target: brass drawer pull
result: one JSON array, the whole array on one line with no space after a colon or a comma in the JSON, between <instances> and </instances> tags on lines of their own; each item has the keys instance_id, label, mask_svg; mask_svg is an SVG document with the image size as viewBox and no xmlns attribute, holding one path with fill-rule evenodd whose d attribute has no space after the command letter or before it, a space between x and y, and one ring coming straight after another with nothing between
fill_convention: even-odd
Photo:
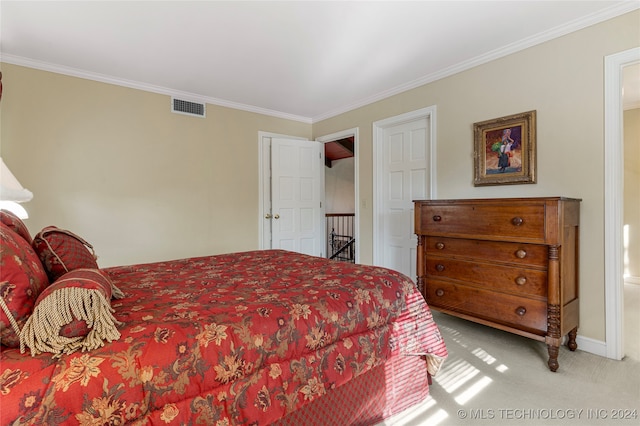
<instances>
[{"instance_id":1,"label":"brass drawer pull","mask_svg":"<svg viewBox=\"0 0 640 426\"><path fill-rule=\"evenodd\" d=\"M439 273L440 272L444 271L445 267L443 264L438 264L436 265L436 269Z\"/></svg>"},{"instance_id":2,"label":"brass drawer pull","mask_svg":"<svg viewBox=\"0 0 640 426\"><path fill-rule=\"evenodd\" d=\"M527 283L527 278L523 276L519 276L515 279L515 283L520 286L521 286Z\"/></svg>"},{"instance_id":3,"label":"brass drawer pull","mask_svg":"<svg viewBox=\"0 0 640 426\"><path fill-rule=\"evenodd\" d=\"M437 289L435 293L437 295L435 296L442 297L444 294L444 290L439 288L440 289Z\"/></svg>"},{"instance_id":4,"label":"brass drawer pull","mask_svg":"<svg viewBox=\"0 0 640 426\"><path fill-rule=\"evenodd\" d=\"M514 226L518 226L522 225L524 221L523 220L521 217L514 217L511 221Z\"/></svg>"},{"instance_id":5,"label":"brass drawer pull","mask_svg":"<svg viewBox=\"0 0 640 426\"><path fill-rule=\"evenodd\" d=\"M521 249L520 249L515 252L517 258L523 259L527 256L527 252L525 250Z\"/></svg>"},{"instance_id":6,"label":"brass drawer pull","mask_svg":"<svg viewBox=\"0 0 640 426\"><path fill-rule=\"evenodd\" d=\"M434 215L433 217L433 221L436 222L440 222L442 218L441 217L440 215Z\"/></svg>"},{"instance_id":7,"label":"brass drawer pull","mask_svg":"<svg viewBox=\"0 0 640 426\"><path fill-rule=\"evenodd\" d=\"M515 313L519 316L524 316L526 313L526 308L521 306L515 310Z\"/></svg>"},{"instance_id":8,"label":"brass drawer pull","mask_svg":"<svg viewBox=\"0 0 640 426\"><path fill-rule=\"evenodd\" d=\"M441 242L437 242L435 245L436 249L441 250L443 250L445 248L445 244Z\"/></svg>"}]
</instances>

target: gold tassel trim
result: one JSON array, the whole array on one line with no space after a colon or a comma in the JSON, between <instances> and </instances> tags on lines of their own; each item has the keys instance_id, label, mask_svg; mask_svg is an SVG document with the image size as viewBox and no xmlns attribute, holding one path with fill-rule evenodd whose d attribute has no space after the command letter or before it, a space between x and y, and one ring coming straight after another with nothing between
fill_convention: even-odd
<instances>
[{"instance_id":1,"label":"gold tassel trim","mask_svg":"<svg viewBox=\"0 0 640 426\"><path fill-rule=\"evenodd\" d=\"M125 297L126 297L125 293L121 290L109 279L109 280L111 283L112 297L115 299L121 299Z\"/></svg>"},{"instance_id":2,"label":"gold tassel trim","mask_svg":"<svg viewBox=\"0 0 640 426\"><path fill-rule=\"evenodd\" d=\"M110 342L120 339L120 333L116 328L123 323L116 320L113 315L114 311L109 302L99 290L74 287L70 287L56 290L39 302L20 333L20 345L21 353L25 353L25 348L29 346L32 356L45 352L57 354L53 357L59 357L64 353L69 354L78 350L89 351L104 346L105 341ZM75 320L84 320L90 330L88 335L70 338L59 335L60 328Z\"/></svg>"}]
</instances>

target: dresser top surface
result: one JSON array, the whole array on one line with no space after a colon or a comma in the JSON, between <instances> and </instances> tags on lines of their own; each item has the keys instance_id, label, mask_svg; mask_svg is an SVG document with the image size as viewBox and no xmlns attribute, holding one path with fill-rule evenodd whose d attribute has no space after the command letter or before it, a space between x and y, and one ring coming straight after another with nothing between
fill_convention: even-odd
<instances>
[{"instance_id":1,"label":"dresser top surface","mask_svg":"<svg viewBox=\"0 0 640 426\"><path fill-rule=\"evenodd\" d=\"M486 198L464 199L444 199L418 200L414 200L414 203L421 202L436 203L445 204L476 203L480 202L484 203L499 202L522 203L533 202L556 201L564 201L581 202L581 199L561 196L556 196L554 197L531 197L509 198Z\"/></svg>"}]
</instances>

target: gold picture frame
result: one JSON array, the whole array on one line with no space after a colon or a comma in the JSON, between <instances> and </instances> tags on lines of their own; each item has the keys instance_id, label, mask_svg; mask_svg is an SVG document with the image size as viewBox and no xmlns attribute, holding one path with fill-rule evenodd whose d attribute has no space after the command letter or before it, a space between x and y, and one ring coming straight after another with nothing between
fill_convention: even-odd
<instances>
[{"instance_id":1,"label":"gold picture frame","mask_svg":"<svg viewBox=\"0 0 640 426\"><path fill-rule=\"evenodd\" d=\"M534 110L490 120L474 123L474 147L475 171L474 186L517 184L529 184L536 183L536 111Z\"/></svg>"}]
</instances>

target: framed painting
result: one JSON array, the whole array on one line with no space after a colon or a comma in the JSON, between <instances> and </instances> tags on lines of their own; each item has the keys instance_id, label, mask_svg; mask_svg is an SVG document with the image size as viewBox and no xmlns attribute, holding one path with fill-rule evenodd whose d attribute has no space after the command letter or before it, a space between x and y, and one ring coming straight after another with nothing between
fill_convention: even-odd
<instances>
[{"instance_id":1,"label":"framed painting","mask_svg":"<svg viewBox=\"0 0 640 426\"><path fill-rule=\"evenodd\" d=\"M474 186L517 184L525 184L536 183L536 110L521 113L481 122L474 123Z\"/></svg>"}]
</instances>

